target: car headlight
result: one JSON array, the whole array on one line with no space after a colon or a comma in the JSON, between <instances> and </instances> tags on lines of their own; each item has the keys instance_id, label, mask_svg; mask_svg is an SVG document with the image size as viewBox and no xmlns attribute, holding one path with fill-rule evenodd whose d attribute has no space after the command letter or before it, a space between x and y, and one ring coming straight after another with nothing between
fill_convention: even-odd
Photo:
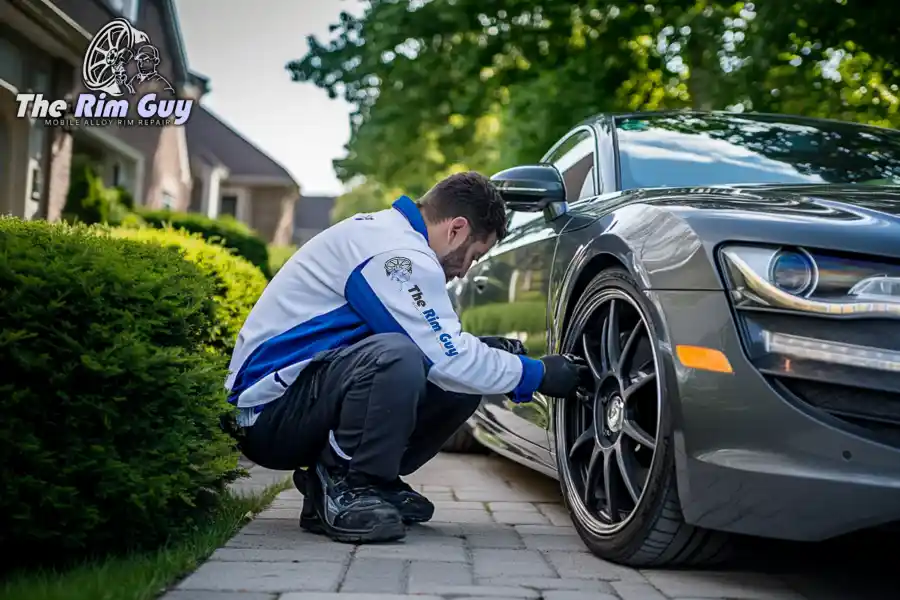
<instances>
[{"instance_id":1,"label":"car headlight","mask_svg":"<svg viewBox=\"0 0 900 600\"><path fill-rule=\"evenodd\" d=\"M751 359L763 373L804 377L818 381L826 378L847 385L860 375L851 370L863 368L882 373L900 373L900 347L893 342L896 323L879 327L875 323L900 319L900 265L862 257L855 257L801 248L735 244L722 247L718 256L733 304L736 309L741 337ZM855 325L828 317L869 317ZM840 368L851 369L842 375ZM814 320L807 317L827 317Z\"/></svg>"},{"instance_id":2,"label":"car headlight","mask_svg":"<svg viewBox=\"0 0 900 600\"><path fill-rule=\"evenodd\" d=\"M900 317L900 266L867 259L847 257L799 248L741 245L727 245L720 250L723 269L732 298L738 308L767 307L815 314L841 316Z\"/></svg>"}]
</instances>

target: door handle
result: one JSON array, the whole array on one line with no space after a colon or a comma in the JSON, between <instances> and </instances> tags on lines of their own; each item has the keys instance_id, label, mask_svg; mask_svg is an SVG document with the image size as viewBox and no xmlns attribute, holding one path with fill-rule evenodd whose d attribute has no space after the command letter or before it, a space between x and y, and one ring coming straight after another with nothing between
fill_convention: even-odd
<instances>
[{"instance_id":1,"label":"door handle","mask_svg":"<svg viewBox=\"0 0 900 600\"><path fill-rule=\"evenodd\" d=\"M487 286L489 279L487 276L475 276L472 281L476 291L480 293L484 292Z\"/></svg>"}]
</instances>

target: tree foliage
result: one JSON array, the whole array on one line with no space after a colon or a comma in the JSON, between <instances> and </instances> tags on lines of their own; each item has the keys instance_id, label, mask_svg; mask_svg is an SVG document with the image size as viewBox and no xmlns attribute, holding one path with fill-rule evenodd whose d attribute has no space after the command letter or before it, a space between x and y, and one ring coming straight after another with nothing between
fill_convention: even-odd
<instances>
[{"instance_id":1,"label":"tree foliage","mask_svg":"<svg viewBox=\"0 0 900 600\"><path fill-rule=\"evenodd\" d=\"M802 0L758 3L697 0L648 0L638 3L589 0L579 3L492 0L372 0L362 17L342 14L330 40L309 39L309 53L287 66L294 80L312 82L356 106L346 158L336 161L335 170L344 182L357 176L419 194L445 171L468 167L488 172L517 163L538 160L545 150L576 122L595 113L680 108L746 110L824 116L891 126L898 124L898 53L894 37L900 17L884 0Z\"/></svg>"}]
</instances>

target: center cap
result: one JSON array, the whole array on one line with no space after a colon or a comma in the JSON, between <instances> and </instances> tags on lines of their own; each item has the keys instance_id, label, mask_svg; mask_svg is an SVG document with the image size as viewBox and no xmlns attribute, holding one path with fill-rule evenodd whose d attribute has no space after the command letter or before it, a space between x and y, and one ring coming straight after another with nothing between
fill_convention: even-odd
<instances>
[{"instance_id":1,"label":"center cap","mask_svg":"<svg viewBox=\"0 0 900 600\"><path fill-rule=\"evenodd\" d=\"M624 419L624 403L621 398L615 397L610 402L607 409L607 421L610 431L615 432L621 431Z\"/></svg>"}]
</instances>

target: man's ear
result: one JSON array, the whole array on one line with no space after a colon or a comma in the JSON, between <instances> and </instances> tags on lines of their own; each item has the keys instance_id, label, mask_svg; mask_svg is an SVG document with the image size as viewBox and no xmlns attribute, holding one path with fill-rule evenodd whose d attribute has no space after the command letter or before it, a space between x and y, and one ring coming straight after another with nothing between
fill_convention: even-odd
<instances>
[{"instance_id":1,"label":"man's ear","mask_svg":"<svg viewBox=\"0 0 900 600\"><path fill-rule=\"evenodd\" d=\"M470 229L468 220L464 217L459 216L452 219L449 224L448 228L448 232L451 238L457 238L466 239L468 238Z\"/></svg>"}]
</instances>

